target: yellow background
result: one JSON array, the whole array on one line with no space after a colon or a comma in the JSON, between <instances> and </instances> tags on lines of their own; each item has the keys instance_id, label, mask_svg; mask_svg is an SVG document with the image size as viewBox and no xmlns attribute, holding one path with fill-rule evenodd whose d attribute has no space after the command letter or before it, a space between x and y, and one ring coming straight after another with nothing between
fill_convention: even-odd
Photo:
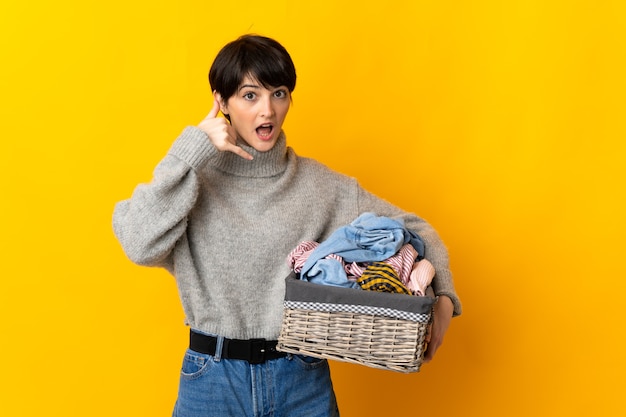
<instances>
[{"instance_id":1,"label":"yellow background","mask_svg":"<svg viewBox=\"0 0 626 417\"><path fill-rule=\"evenodd\" d=\"M624 392L625 212L625 6L621 0L471 0L358 2L274 0L266 1L4 1L0 7L0 84L1 104L2 275L0 289L0 416L170 416L177 389L179 367L187 337L173 279L160 270L135 266L126 259L112 233L111 216L114 203L129 196L136 183L150 180L152 170L184 126L200 121L211 108L206 73L219 47L243 33L254 32L278 38L292 54L299 77L286 127L289 142L300 154L314 157L338 170L358 178L366 188L428 219L440 232L450 250L455 281L466 312L453 322L438 356L418 374L405 375L338 363L331 364L343 416L619 416L626 415Z\"/></svg>"}]
</instances>

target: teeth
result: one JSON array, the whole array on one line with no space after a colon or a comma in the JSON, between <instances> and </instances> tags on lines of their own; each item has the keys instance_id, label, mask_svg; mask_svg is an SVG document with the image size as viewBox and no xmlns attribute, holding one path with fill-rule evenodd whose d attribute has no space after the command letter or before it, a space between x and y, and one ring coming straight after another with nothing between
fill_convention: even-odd
<instances>
[{"instance_id":1,"label":"teeth","mask_svg":"<svg viewBox=\"0 0 626 417\"><path fill-rule=\"evenodd\" d=\"M270 124L263 124L265 125L260 125L257 129L257 134L258 134L262 137L268 137L272 134L273 128L274 127Z\"/></svg>"}]
</instances>

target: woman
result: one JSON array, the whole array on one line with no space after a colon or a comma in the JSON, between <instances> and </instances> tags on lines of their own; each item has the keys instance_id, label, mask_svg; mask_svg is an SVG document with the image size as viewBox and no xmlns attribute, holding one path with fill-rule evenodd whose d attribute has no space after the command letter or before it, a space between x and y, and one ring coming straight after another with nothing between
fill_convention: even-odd
<instances>
[{"instance_id":1,"label":"woman","mask_svg":"<svg viewBox=\"0 0 626 417\"><path fill-rule=\"evenodd\" d=\"M426 360L430 360L441 343L451 317L460 314L460 304L453 287L446 250L436 233L425 221L396 207L361 188L356 180L332 171L316 161L298 156L287 145L282 126L289 109L296 82L296 71L288 52L277 42L266 37L246 35L226 45L218 54L208 74L214 98L212 110L198 126L185 128L156 168L151 183L137 185L131 198L116 204L113 220L115 233L129 258L138 264L165 267L176 279L190 334L190 345L183 362L174 416L336 416L338 411L327 361L283 354L274 349L281 325L284 279L290 272L285 258L302 241L322 241L337 228L349 223L364 211L403 220L406 227L420 235L427 248L425 256L435 267L434 290L439 296Z\"/></svg>"}]
</instances>

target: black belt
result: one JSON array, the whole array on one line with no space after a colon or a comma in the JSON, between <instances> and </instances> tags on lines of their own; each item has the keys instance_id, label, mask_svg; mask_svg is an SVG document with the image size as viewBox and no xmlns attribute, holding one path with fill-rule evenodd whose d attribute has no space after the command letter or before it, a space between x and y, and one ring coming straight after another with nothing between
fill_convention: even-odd
<instances>
[{"instance_id":1,"label":"black belt","mask_svg":"<svg viewBox=\"0 0 626 417\"><path fill-rule=\"evenodd\" d=\"M258 364L270 360L284 357L288 354L276 351L277 341L271 341L263 339L251 339L247 340L231 339L224 338L221 357L227 359L234 359L245 360L252 364ZM192 331L190 333L190 349L197 352L212 355L216 355L217 337L210 336Z\"/></svg>"}]
</instances>

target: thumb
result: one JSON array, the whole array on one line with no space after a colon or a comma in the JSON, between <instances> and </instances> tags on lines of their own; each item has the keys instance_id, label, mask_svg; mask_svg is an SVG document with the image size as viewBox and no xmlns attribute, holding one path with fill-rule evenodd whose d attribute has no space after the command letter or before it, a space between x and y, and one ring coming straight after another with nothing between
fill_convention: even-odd
<instances>
[{"instance_id":1,"label":"thumb","mask_svg":"<svg viewBox=\"0 0 626 417\"><path fill-rule=\"evenodd\" d=\"M216 118L217 114L218 114L220 109L220 105L218 100L214 95L213 106L206 118Z\"/></svg>"}]
</instances>

